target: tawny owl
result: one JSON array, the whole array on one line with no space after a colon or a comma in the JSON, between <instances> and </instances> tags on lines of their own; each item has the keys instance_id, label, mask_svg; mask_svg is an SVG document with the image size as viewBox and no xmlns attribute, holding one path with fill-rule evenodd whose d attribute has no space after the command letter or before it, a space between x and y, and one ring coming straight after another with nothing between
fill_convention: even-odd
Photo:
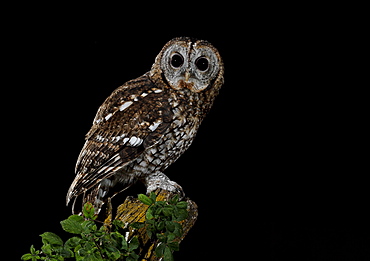
<instances>
[{"instance_id":1,"label":"tawny owl","mask_svg":"<svg viewBox=\"0 0 370 261\"><path fill-rule=\"evenodd\" d=\"M181 187L176 183L170 180L163 172L167 167L179 158L192 142L202 121L211 107L223 83L224 66L219 52L207 41L184 37L173 39L166 44L156 58L151 70L143 75L120 86L107 98L98 110L90 130L86 136L86 141L78 158L76 166L76 176L67 193L67 203L82 194L83 202L91 202L99 213L110 188L119 183L125 188L138 181L144 182L148 192L161 188L172 191L182 191Z\"/></svg>"}]
</instances>

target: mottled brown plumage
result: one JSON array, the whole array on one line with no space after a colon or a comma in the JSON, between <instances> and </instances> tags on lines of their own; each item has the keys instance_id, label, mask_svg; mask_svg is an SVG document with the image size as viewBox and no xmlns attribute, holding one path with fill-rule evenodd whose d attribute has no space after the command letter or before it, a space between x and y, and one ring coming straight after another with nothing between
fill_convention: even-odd
<instances>
[{"instance_id":1,"label":"mottled brown plumage","mask_svg":"<svg viewBox=\"0 0 370 261\"><path fill-rule=\"evenodd\" d=\"M79 156L76 166L76 177L71 185L67 195L67 204L72 198L83 195L83 202L92 202L99 213L109 189L119 183L127 187L140 179L146 184L148 192L160 188L175 191L181 191L181 187L166 177L162 172L172 163L189 147L193 140L201 122L211 107L223 83L223 66L221 58L217 50L209 43L205 41L198 41L187 38L175 38L167 43L157 57L150 71L139 78L127 82L115 90L104 102L99 109L93 122L93 126L87 134L85 144Z\"/></svg>"}]
</instances>

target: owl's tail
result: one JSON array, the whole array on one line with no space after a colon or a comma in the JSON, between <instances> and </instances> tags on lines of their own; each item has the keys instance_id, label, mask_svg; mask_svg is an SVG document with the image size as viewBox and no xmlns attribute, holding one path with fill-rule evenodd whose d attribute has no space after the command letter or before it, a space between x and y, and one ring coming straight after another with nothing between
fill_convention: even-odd
<instances>
[{"instance_id":1,"label":"owl's tail","mask_svg":"<svg viewBox=\"0 0 370 261\"><path fill-rule=\"evenodd\" d=\"M115 186L118 180L108 178L104 179L89 190L86 190L81 193L77 195L74 195L70 198L67 193L67 206L73 197L72 212L74 214L80 214L85 203L91 203L95 210L95 214L99 214L108 197L111 199L116 195L131 187L132 183L128 184L124 184L124 188L119 191L109 193L110 189ZM82 202L76 199L80 196L82 196Z\"/></svg>"},{"instance_id":2,"label":"owl's tail","mask_svg":"<svg viewBox=\"0 0 370 261\"><path fill-rule=\"evenodd\" d=\"M67 194L67 206L73 199L72 210L72 214L81 214L83 206L88 202L92 204L95 210L95 214L99 214L106 200L106 196L108 195L109 189L115 185L113 180L107 179L103 179L101 182L89 189L83 189L80 193L76 194L72 194L71 192L73 189L73 182Z\"/></svg>"}]
</instances>

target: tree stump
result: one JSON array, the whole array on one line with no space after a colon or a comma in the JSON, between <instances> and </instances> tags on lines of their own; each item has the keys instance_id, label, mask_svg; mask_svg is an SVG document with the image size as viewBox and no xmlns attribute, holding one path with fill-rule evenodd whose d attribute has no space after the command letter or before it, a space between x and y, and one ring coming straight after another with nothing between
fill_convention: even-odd
<instances>
[{"instance_id":1,"label":"tree stump","mask_svg":"<svg viewBox=\"0 0 370 261\"><path fill-rule=\"evenodd\" d=\"M119 206L118 206L115 219L122 221L129 230L128 234L126 236L127 241L130 241L132 237L137 236L139 240L140 244L139 256L141 261L157 261L162 260L156 256L154 251L159 242L150 240L147 234L145 227L137 229L133 229L128 225L137 222L144 222L146 217L146 212L149 207L148 205L142 203L138 198L134 198L130 196L125 199L125 201ZM188 204L187 210L188 212L188 217L184 220L180 222L182 226L183 232L182 237L177 239L179 243L183 240L191 228L195 223L198 215L198 211L196 203L187 198L186 201ZM156 201L166 201L174 196L175 194L169 191L159 189L155 191L157 196ZM105 221L106 224L111 224L112 220L112 212L108 210L108 217Z\"/></svg>"}]
</instances>

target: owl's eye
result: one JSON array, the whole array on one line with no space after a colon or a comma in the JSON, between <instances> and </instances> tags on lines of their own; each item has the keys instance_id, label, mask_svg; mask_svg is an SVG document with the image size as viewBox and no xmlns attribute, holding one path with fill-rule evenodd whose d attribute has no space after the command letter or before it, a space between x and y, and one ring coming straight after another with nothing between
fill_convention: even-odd
<instances>
[{"instance_id":1,"label":"owl's eye","mask_svg":"<svg viewBox=\"0 0 370 261\"><path fill-rule=\"evenodd\" d=\"M182 56L178 53L176 53L172 56L171 60L171 64L174 68L178 68L182 66L184 62L184 60Z\"/></svg>"},{"instance_id":2,"label":"owl's eye","mask_svg":"<svg viewBox=\"0 0 370 261\"><path fill-rule=\"evenodd\" d=\"M200 57L196 59L195 64L197 68L201 71L206 71L208 68L209 64L208 59L207 59L204 57Z\"/></svg>"}]
</instances>

